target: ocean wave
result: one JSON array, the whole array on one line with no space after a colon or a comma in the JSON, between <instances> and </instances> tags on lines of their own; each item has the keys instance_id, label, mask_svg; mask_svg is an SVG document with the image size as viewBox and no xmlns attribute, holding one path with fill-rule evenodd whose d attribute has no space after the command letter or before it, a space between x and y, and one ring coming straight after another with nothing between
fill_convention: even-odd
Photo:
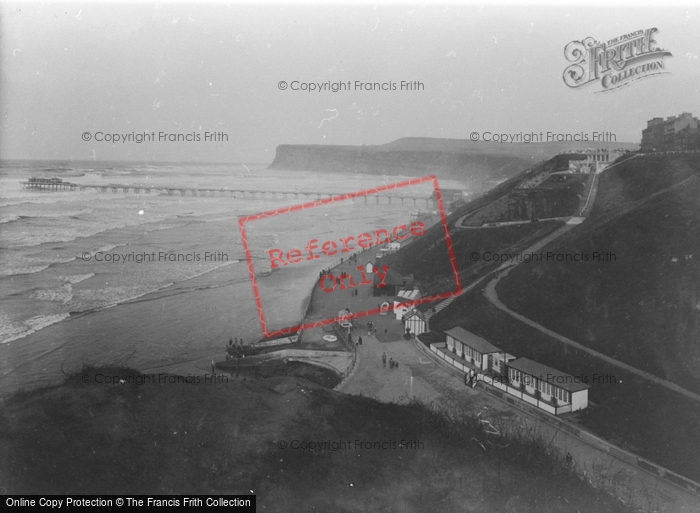
<instances>
[{"instance_id":1,"label":"ocean wave","mask_svg":"<svg viewBox=\"0 0 700 513\"><path fill-rule=\"evenodd\" d=\"M76 260L76 257L69 257L60 259L48 260L44 259L31 261L31 260L23 255L18 257L24 263L4 261L4 269L0 270L0 276L9 276L39 273L54 265L69 263Z\"/></svg>"},{"instance_id":2,"label":"ocean wave","mask_svg":"<svg viewBox=\"0 0 700 513\"><path fill-rule=\"evenodd\" d=\"M19 219L23 216L15 215L17 214L12 214L7 217L0 218L0 224L8 223Z\"/></svg>"},{"instance_id":3,"label":"ocean wave","mask_svg":"<svg viewBox=\"0 0 700 513\"><path fill-rule=\"evenodd\" d=\"M88 274L69 275L63 276L59 276L58 279L62 280L71 284L74 285L95 276L95 273L86 273Z\"/></svg>"},{"instance_id":4,"label":"ocean wave","mask_svg":"<svg viewBox=\"0 0 700 513\"><path fill-rule=\"evenodd\" d=\"M0 317L0 343L5 343L22 338L51 325L73 316L90 314L112 308L121 304L134 301L146 296L169 288L179 283L196 278L225 266L235 264L238 260L215 264L199 272L187 273L181 280L149 285L108 287L97 289L89 289L73 291L70 283L51 289L43 289L32 293L30 297L36 300L59 302L63 303L71 311L59 314L38 316L19 322L9 322L6 317ZM68 276L62 279L71 278L76 279L75 284L94 275L92 274ZM197 287L178 292L178 293L189 292L203 287Z\"/></svg>"},{"instance_id":5,"label":"ocean wave","mask_svg":"<svg viewBox=\"0 0 700 513\"><path fill-rule=\"evenodd\" d=\"M72 287L71 283L67 283L60 287L49 289L42 289L33 292L30 296L33 299L44 301L59 302L66 304L73 299L72 291Z\"/></svg>"},{"instance_id":6,"label":"ocean wave","mask_svg":"<svg viewBox=\"0 0 700 513\"><path fill-rule=\"evenodd\" d=\"M100 252L105 253L117 248L127 246L127 244L125 243L121 243L119 244L112 244L103 246L96 249L92 251L90 251L91 256L94 257L94 255ZM82 258L83 253L82 252L79 256Z\"/></svg>"},{"instance_id":7,"label":"ocean wave","mask_svg":"<svg viewBox=\"0 0 700 513\"><path fill-rule=\"evenodd\" d=\"M94 209L88 208L77 210L64 210L42 213L33 212L30 214L18 214L14 213L0 219L0 224L18 221L25 221L33 219L53 219L65 217L76 218L81 215L94 213ZM27 203L36 204L36 202L20 202L18 203L3 203L0 207L12 206Z\"/></svg>"},{"instance_id":8,"label":"ocean wave","mask_svg":"<svg viewBox=\"0 0 700 513\"><path fill-rule=\"evenodd\" d=\"M7 267L1 270L0 271L0 276L9 276L27 274L32 274L40 272L48 268L51 264L46 265L31 265L11 268Z\"/></svg>"},{"instance_id":9,"label":"ocean wave","mask_svg":"<svg viewBox=\"0 0 700 513\"><path fill-rule=\"evenodd\" d=\"M20 323L11 321L5 316L0 317L0 343L6 343L23 338L51 325L58 323L70 317L68 313L44 315L36 316L25 320Z\"/></svg>"}]
</instances>

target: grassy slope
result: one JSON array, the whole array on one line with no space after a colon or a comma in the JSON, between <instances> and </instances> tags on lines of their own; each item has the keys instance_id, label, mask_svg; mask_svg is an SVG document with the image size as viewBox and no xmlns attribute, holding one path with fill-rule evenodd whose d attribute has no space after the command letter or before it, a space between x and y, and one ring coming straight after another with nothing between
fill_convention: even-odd
<instances>
[{"instance_id":1,"label":"grassy slope","mask_svg":"<svg viewBox=\"0 0 700 513\"><path fill-rule=\"evenodd\" d=\"M335 393L299 378L285 377L262 380L232 380L227 384L126 384L117 386L84 384L82 374L137 375L134 370L87 369L69 378L65 384L16 396L6 402L0 416L0 481L9 493L76 494L205 494L257 493L259 511L436 511L490 512L629 511L607 496L586 486L565 469L560 457L553 455L545 443L527 436L513 435L509 440L491 439L483 433L477 420L452 417L436 413L419 404L401 406ZM279 440L375 442L394 441L398 445L401 440L421 440L420 449L364 450L305 450L279 449Z\"/></svg>"},{"instance_id":2,"label":"grassy slope","mask_svg":"<svg viewBox=\"0 0 700 513\"><path fill-rule=\"evenodd\" d=\"M520 266L498 285L499 298L515 310L568 337L696 390L700 347L698 327L698 267L700 255L697 158L676 156L635 159L603 173L593 211L588 220L544 250L566 253L614 251L617 263L531 263ZM574 375L613 374L625 386L597 383L589 395L598 406L580 413L580 420L597 434L696 480L700 480L700 405L584 355L578 355L565 346L501 312L477 292L463 296L431 320L431 330L442 331L460 324L513 354L531 358ZM434 251L417 242L406 247L407 258L396 257L400 264L421 277L444 273L446 259ZM471 271L484 268L483 262L470 267L466 252L491 245L491 251L513 244L511 229L502 228L494 241L480 241L473 231L463 232L464 246L456 252L458 261L463 263L465 282L476 277ZM537 174L538 168L530 173L513 178L491 193L453 214L452 219L499 199L524 178ZM568 156L560 156L545 163L551 170L561 168ZM690 181L666 193L644 199L693 176ZM440 235L432 234L434 244ZM685 255L696 255L686 262ZM533 230L536 225L523 226Z\"/></svg>"},{"instance_id":3,"label":"grassy slope","mask_svg":"<svg viewBox=\"0 0 700 513\"><path fill-rule=\"evenodd\" d=\"M457 266L462 284L496 266L480 259L476 262L470 259L471 252L513 253L526 248L533 242L547 235L559 227L562 223L556 222L533 223L493 229L473 230L458 230L454 228L455 222L461 217L483 209L509 195L520 182L544 172L550 172L567 168L570 155L560 155L517 175L453 212L448 219L448 226L453 245ZM454 290L454 283L442 226L438 224L429 229L426 233L398 252L385 258L384 262L397 268L404 275L413 273L429 293Z\"/></svg>"},{"instance_id":4,"label":"grassy slope","mask_svg":"<svg viewBox=\"0 0 700 513\"><path fill-rule=\"evenodd\" d=\"M553 330L609 355L693 390L700 391L700 202L700 159L696 157L668 157L662 158L637 158L602 174L596 203L589 221L548 248L560 253L614 252L616 262L540 263L519 267L498 285L499 297L512 308Z\"/></svg>"},{"instance_id":5,"label":"grassy slope","mask_svg":"<svg viewBox=\"0 0 700 513\"><path fill-rule=\"evenodd\" d=\"M583 376L591 385L588 398L593 404L583 411L576 414L578 422L607 440L690 478L700 481L700 432L697 428L700 423L700 406L696 402L600 361L584 353L580 353L514 318L491 304L483 295L480 288L460 297L431 319L431 330L443 331L459 325L483 337L504 350L519 357L527 357L575 376ZM618 383L593 383L594 375L614 375Z\"/></svg>"}]
</instances>

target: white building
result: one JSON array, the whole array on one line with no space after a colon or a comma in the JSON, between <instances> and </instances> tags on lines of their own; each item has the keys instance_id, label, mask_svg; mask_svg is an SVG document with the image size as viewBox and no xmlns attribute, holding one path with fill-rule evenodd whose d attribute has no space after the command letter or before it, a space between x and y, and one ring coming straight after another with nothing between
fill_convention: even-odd
<instances>
[{"instance_id":1,"label":"white building","mask_svg":"<svg viewBox=\"0 0 700 513\"><path fill-rule=\"evenodd\" d=\"M461 327L455 327L445 332L447 350L454 353L478 374L502 374L505 370L503 365L506 361L507 356L505 352L484 339L472 333Z\"/></svg>"},{"instance_id":2,"label":"white building","mask_svg":"<svg viewBox=\"0 0 700 513\"><path fill-rule=\"evenodd\" d=\"M588 390L590 386L584 383L582 378L567 374L526 358L520 358L506 364L508 372L508 384L497 388L505 387L507 393L548 412L557 415L584 409L588 404Z\"/></svg>"},{"instance_id":3,"label":"white building","mask_svg":"<svg viewBox=\"0 0 700 513\"><path fill-rule=\"evenodd\" d=\"M420 291L418 288L410 290L403 289L399 291L394 301L394 312L396 315L396 320L402 320L412 307L411 302L421 297Z\"/></svg>"},{"instance_id":4,"label":"white building","mask_svg":"<svg viewBox=\"0 0 700 513\"><path fill-rule=\"evenodd\" d=\"M586 155L586 160L569 160L569 171L577 173L589 173L593 172L600 173L618 158L625 153L623 150L589 149L581 152Z\"/></svg>"},{"instance_id":5,"label":"white building","mask_svg":"<svg viewBox=\"0 0 700 513\"><path fill-rule=\"evenodd\" d=\"M414 307L410 311L405 314L403 318L404 330L408 329L412 335L416 336L429 331L429 320L433 312L423 312Z\"/></svg>"}]
</instances>

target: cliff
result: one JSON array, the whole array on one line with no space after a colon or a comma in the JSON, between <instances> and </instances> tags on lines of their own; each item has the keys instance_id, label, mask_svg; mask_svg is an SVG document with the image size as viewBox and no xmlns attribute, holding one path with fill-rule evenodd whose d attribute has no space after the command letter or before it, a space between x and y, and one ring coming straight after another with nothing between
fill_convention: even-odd
<instances>
[{"instance_id":1,"label":"cliff","mask_svg":"<svg viewBox=\"0 0 700 513\"><path fill-rule=\"evenodd\" d=\"M394 175L414 175L419 176L434 174L443 179L453 179L474 186L501 182L532 166L537 162L548 159L563 151L587 148L592 143L541 143L537 144L515 143L474 142L467 140L419 138L403 138L387 144L366 146L314 145L281 145L277 147L275 159L269 167L273 169L302 170L344 173L364 173ZM624 147L635 146L625 143L599 144L595 147Z\"/></svg>"}]
</instances>

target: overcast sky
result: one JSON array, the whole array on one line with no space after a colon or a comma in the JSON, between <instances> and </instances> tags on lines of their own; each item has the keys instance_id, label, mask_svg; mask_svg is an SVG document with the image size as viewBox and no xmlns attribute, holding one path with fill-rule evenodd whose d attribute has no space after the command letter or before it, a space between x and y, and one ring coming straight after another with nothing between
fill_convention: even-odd
<instances>
[{"instance_id":1,"label":"overcast sky","mask_svg":"<svg viewBox=\"0 0 700 513\"><path fill-rule=\"evenodd\" d=\"M406 136L468 138L471 132L613 132L619 141L638 142L647 119L690 111L700 116L700 7L517 7L439 6L417 7L355 5L351 7L277 5L273 7L188 3L150 5L118 3L60 4L42 3L1 4L0 151L1 158L271 162L278 144L381 144ZM572 90L563 83L565 44L590 36L602 41L656 26L656 43L674 55L666 60L669 75L637 81L617 91L597 95L598 86ZM278 89L279 82L357 81L369 82L421 81L424 91L377 91L306 92ZM112 143L95 141L95 133L199 133L200 142ZM225 132L229 141L203 142L204 132Z\"/></svg>"}]
</instances>

